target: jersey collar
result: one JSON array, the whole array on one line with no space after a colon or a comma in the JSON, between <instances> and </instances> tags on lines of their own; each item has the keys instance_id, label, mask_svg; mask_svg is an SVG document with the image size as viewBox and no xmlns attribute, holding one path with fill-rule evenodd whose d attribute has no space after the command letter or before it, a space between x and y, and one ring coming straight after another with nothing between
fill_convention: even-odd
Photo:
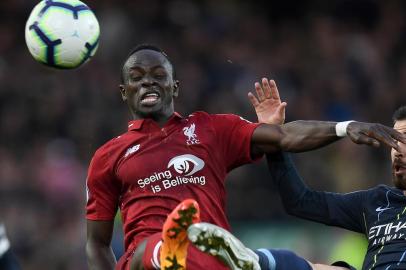
<instances>
[{"instance_id":1,"label":"jersey collar","mask_svg":"<svg viewBox=\"0 0 406 270\"><path fill-rule=\"evenodd\" d=\"M137 120L133 120L128 122L128 131L135 130L140 130L142 127L144 122L154 122L153 120L149 119L139 119ZM175 120L184 118L179 114L180 113L175 112L174 113L168 120L166 124L166 125L174 121Z\"/></svg>"}]
</instances>

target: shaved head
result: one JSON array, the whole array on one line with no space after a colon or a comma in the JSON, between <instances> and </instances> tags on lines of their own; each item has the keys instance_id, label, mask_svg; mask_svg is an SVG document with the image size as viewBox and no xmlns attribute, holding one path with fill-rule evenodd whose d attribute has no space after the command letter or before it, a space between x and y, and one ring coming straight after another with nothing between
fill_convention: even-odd
<instances>
[{"instance_id":1,"label":"shaved head","mask_svg":"<svg viewBox=\"0 0 406 270\"><path fill-rule=\"evenodd\" d=\"M172 74L174 80L175 78L175 72L172 64L167 55L163 50L158 47L154 45L146 44L140 44L142 45L138 45L130 51L130 52L127 56L123 64L121 72L121 82L122 84L126 84L128 80L129 70L129 59L133 57L137 52L144 50L151 50L157 52L161 54L165 57L169 64L172 70L171 74Z\"/></svg>"}]
</instances>

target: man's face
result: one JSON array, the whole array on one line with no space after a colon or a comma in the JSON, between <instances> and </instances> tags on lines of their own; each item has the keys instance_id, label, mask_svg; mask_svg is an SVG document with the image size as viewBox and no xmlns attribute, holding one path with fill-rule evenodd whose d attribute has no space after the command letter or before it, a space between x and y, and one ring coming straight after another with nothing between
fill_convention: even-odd
<instances>
[{"instance_id":1,"label":"man's face","mask_svg":"<svg viewBox=\"0 0 406 270\"><path fill-rule=\"evenodd\" d=\"M399 141L400 150L399 152L392 148L391 152L392 166L392 172L394 185L398 188L404 190L406 190L406 144L400 143ZM397 120L394 125L394 129L395 129L400 132L406 134L406 120Z\"/></svg>"},{"instance_id":2,"label":"man's face","mask_svg":"<svg viewBox=\"0 0 406 270\"><path fill-rule=\"evenodd\" d=\"M173 80L172 71L172 67L166 57L157 51L147 50L141 50L132 55L126 62L125 66L128 75L125 84L120 86L122 97L127 103L136 119L150 117L155 118L171 116L174 110L173 105L173 98L178 96L178 82Z\"/></svg>"}]
</instances>

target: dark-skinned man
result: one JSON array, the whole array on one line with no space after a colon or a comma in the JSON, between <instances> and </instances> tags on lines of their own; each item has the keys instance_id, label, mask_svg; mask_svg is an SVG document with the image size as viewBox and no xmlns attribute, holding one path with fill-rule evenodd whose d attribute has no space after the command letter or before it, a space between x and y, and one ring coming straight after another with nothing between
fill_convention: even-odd
<instances>
[{"instance_id":1,"label":"dark-skinned man","mask_svg":"<svg viewBox=\"0 0 406 270\"><path fill-rule=\"evenodd\" d=\"M97 150L92 159L89 169L87 181L88 200L87 205L87 256L90 269L160 269L184 269L187 262L188 269L227 269L215 259L187 245L171 245L177 241L183 241L184 232L180 233L181 239L173 235L162 233L162 228L168 215L179 203L188 198L194 199L200 206L200 219L229 230L229 226L225 213L225 192L224 181L228 172L234 168L253 161L261 157L263 153L273 153L281 150L295 152L307 151L321 147L339 139L336 133L336 125L348 133L349 137L357 143L377 145L381 142L396 148L399 140L405 141L405 136L385 126L358 122L339 124L332 122L310 121L297 121L282 125L253 124L235 115L224 114L220 115L196 112L184 118L174 111L174 99L179 95L179 83L174 76L174 69L167 56L159 48L148 45L138 47L131 52L122 69L122 82L120 89L123 100L127 103L133 119L128 125L128 132L111 140ZM125 237L125 253L117 265L110 246L113 230L114 216L119 208L121 212ZM262 87L276 89L275 82L262 79ZM194 212L188 222L196 222L198 213ZM185 207L193 212L194 204L190 203ZM182 225L175 230L185 230L187 224ZM185 258L187 252L187 259L178 262L177 258ZM158 255L161 250L166 251Z\"/></svg>"}]
</instances>

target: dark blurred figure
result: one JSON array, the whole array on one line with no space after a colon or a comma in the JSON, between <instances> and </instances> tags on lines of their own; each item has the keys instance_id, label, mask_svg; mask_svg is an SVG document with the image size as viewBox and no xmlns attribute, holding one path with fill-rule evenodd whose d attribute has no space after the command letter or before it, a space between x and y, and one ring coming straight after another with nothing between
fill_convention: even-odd
<instances>
[{"instance_id":1,"label":"dark blurred figure","mask_svg":"<svg viewBox=\"0 0 406 270\"><path fill-rule=\"evenodd\" d=\"M15 257L10 248L10 243L6 235L6 233L4 224L0 223L0 270L19 270L20 268L18 263Z\"/></svg>"}]
</instances>

